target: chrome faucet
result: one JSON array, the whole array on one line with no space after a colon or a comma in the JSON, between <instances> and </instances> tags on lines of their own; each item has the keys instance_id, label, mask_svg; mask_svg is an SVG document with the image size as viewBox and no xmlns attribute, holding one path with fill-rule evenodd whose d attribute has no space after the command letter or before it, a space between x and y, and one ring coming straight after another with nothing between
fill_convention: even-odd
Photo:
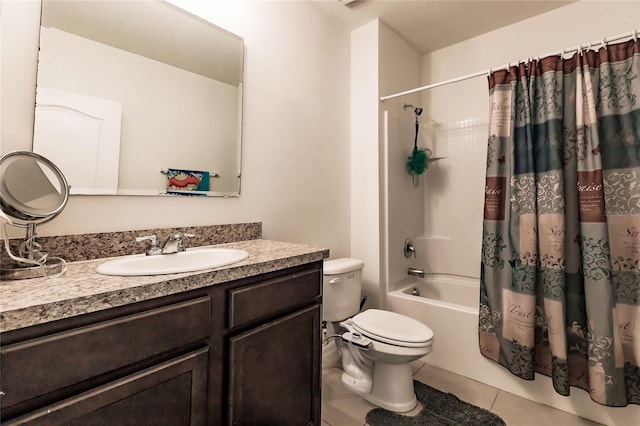
<instances>
[{"instance_id":1,"label":"chrome faucet","mask_svg":"<svg viewBox=\"0 0 640 426\"><path fill-rule=\"evenodd\" d=\"M183 242L184 237L194 237L194 234L179 232L176 233L168 237L161 246L158 244L157 235L153 234L148 236L136 237L137 242L148 240L150 241L150 247L145 251L146 255L172 254L185 251L186 249Z\"/></svg>"},{"instance_id":2,"label":"chrome faucet","mask_svg":"<svg viewBox=\"0 0 640 426\"><path fill-rule=\"evenodd\" d=\"M196 235L187 233L178 232L173 235L169 236L164 242L161 250L161 254L169 254L181 252L185 251L186 249L183 242L184 237L192 237Z\"/></svg>"},{"instance_id":3,"label":"chrome faucet","mask_svg":"<svg viewBox=\"0 0 640 426\"><path fill-rule=\"evenodd\" d=\"M425 274L424 270L412 267L409 267L408 270L408 274L411 275L416 276L420 278L424 278Z\"/></svg>"},{"instance_id":4,"label":"chrome faucet","mask_svg":"<svg viewBox=\"0 0 640 426\"><path fill-rule=\"evenodd\" d=\"M162 250L158 245L157 238L157 234L153 234L148 236L136 237L136 241L139 242L147 240L150 240L150 244L149 248L145 252L147 256L152 255L156 255L161 254Z\"/></svg>"}]
</instances>

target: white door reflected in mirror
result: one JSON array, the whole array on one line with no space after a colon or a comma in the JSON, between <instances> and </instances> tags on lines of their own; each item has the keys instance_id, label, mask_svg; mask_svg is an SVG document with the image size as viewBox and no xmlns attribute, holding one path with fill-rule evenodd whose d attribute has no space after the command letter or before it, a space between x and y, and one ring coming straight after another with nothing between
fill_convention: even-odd
<instances>
[{"instance_id":1,"label":"white door reflected in mirror","mask_svg":"<svg viewBox=\"0 0 640 426\"><path fill-rule=\"evenodd\" d=\"M66 91L39 87L36 100L36 119L34 128L33 151L50 159L61 169L70 185L70 194L116 194L118 186L122 106L121 102L97 98Z\"/></svg>"}]
</instances>

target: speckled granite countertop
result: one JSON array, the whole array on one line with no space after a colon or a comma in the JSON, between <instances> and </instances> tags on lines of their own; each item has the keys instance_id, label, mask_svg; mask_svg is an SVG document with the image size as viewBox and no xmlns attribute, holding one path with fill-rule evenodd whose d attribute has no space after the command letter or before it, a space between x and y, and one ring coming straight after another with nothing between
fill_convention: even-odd
<instances>
[{"instance_id":1,"label":"speckled granite countertop","mask_svg":"<svg viewBox=\"0 0 640 426\"><path fill-rule=\"evenodd\" d=\"M40 278L11 281L0 281L0 332L8 331L136 302L222 283L320 260L327 257L329 253L327 249L298 244L257 239L224 244L218 246L242 249L249 253L249 257L242 261L228 266L196 272L151 276L107 276L96 273L96 267L109 259L102 259L73 262L69 263L65 273L57 277Z\"/></svg>"}]
</instances>

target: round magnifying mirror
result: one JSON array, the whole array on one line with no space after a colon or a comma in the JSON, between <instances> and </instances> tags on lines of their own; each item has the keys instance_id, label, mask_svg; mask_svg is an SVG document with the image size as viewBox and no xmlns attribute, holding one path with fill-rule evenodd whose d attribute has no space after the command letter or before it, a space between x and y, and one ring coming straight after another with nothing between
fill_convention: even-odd
<instances>
[{"instance_id":1,"label":"round magnifying mirror","mask_svg":"<svg viewBox=\"0 0 640 426\"><path fill-rule=\"evenodd\" d=\"M67 202L69 194L69 186L62 172L50 161L41 155L26 151L14 151L0 157L0 209L2 209L4 245L11 262L2 265L0 269L0 279L20 279L40 277L64 272L66 262L58 257L50 257L35 240L37 225L50 221L62 211ZM18 248L19 255L12 254L8 238L7 223L15 226L27 228L25 241Z\"/></svg>"},{"instance_id":2,"label":"round magnifying mirror","mask_svg":"<svg viewBox=\"0 0 640 426\"><path fill-rule=\"evenodd\" d=\"M67 202L69 193L69 186L62 172L51 161L36 153L25 151L14 151L0 157L0 206L3 212L12 219L14 224L25 225L30 223L39 224L47 222L57 216L63 209Z\"/></svg>"}]
</instances>

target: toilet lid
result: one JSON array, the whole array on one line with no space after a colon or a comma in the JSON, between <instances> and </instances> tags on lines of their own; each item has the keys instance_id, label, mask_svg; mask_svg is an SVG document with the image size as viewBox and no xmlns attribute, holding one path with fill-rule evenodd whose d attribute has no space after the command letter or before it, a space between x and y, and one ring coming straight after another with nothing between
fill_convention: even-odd
<instances>
[{"instance_id":1,"label":"toilet lid","mask_svg":"<svg viewBox=\"0 0 640 426\"><path fill-rule=\"evenodd\" d=\"M356 315L352 319L354 328L362 334L372 339L399 346L412 347L420 347L428 345L433 339L433 331L426 325L412 318L393 312L374 309L370 309Z\"/></svg>"}]
</instances>

